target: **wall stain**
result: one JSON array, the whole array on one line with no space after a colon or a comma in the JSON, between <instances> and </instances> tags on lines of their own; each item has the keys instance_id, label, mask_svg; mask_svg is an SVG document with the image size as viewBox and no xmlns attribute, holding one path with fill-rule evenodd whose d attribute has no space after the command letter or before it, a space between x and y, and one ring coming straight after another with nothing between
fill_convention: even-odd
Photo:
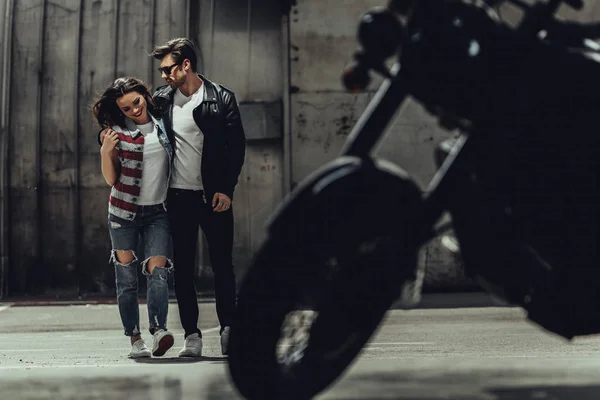
<instances>
[{"instance_id":1,"label":"wall stain","mask_svg":"<svg viewBox=\"0 0 600 400\"><path fill-rule=\"evenodd\" d=\"M348 136L355 122L352 117L352 113L350 116L345 115L340 118L334 119L334 123L337 128L336 132L334 133L338 136L342 136L344 137Z\"/></svg>"}]
</instances>

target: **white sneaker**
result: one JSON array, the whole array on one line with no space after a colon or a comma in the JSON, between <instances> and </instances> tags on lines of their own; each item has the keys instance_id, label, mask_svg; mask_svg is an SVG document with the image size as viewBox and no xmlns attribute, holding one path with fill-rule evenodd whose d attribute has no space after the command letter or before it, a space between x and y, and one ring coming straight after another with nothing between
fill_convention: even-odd
<instances>
[{"instance_id":1,"label":"white sneaker","mask_svg":"<svg viewBox=\"0 0 600 400\"><path fill-rule=\"evenodd\" d=\"M174 338L173 334L168 331L161 329L155 332L154 334L152 354L154 356L162 356L173 346L174 342Z\"/></svg>"},{"instance_id":2,"label":"white sneaker","mask_svg":"<svg viewBox=\"0 0 600 400\"><path fill-rule=\"evenodd\" d=\"M220 341L221 341L222 355L227 355L228 353L228 347L230 335L230 327L226 326L221 334Z\"/></svg>"},{"instance_id":3,"label":"white sneaker","mask_svg":"<svg viewBox=\"0 0 600 400\"><path fill-rule=\"evenodd\" d=\"M198 333L194 333L185 338L184 346L179 353L179 357L201 357L203 344L202 339Z\"/></svg>"},{"instance_id":4,"label":"white sneaker","mask_svg":"<svg viewBox=\"0 0 600 400\"><path fill-rule=\"evenodd\" d=\"M149 349L147 347L144 340L143 339L139 339L133 344L130 352L128 356L131 358L135 359L136 358L140 358L151 357L151 353Z\"/></svg>"}]
</instances>

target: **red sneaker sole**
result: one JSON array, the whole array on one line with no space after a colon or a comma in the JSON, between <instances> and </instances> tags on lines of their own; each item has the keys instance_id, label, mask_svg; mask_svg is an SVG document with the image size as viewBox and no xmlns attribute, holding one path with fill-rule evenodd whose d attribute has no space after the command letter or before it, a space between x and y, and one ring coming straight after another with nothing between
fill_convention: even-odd
<instances>
[{"instance_id":1,"label":"red sneaker sole","mask_svg":"<svg viewBox=\"0 0 600 400\"><path fill-rule=\"evenodd\" d=\"M153 354L155 356L161 356L163 355L173 346L174 342L174 337L169 335L167 335L160 339L159 345L157 349Z\"/></svg>"}]
</instances>

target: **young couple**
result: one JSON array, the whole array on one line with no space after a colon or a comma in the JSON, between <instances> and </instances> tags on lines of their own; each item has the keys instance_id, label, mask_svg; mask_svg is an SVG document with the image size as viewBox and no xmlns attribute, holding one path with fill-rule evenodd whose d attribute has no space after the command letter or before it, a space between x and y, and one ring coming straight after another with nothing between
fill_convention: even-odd
<instances>
[{"instance_id":1,"label":"young couple","mask_svg":"<svg viewBox=\"0 0 600 400\"><path fill-rule=\"evenodd\" d=\"M179 357L200 357L202 353L202 334L198 326L198 307L194 276L199 225L206 236L210 260L214 274L216 306L220 327L222 354L227 354L229 333L236 304L236 288L232 262L233 230L232 198L245 157L245 136L236 99L230 90L197 74L197 57L193 43L187 38L176 38L156 47L151 55L160 61L159 71L167 83L151 95L148 86L137 78L125 77L115 80L92 105L93 115L103 130L99 134L102 174L111 188L108 209L108 225L112 244L111 259L115 267L118 306L125 333L131 340L130 358L163 356L174 344L173 334L167 330L168 298L167 273L174 269L174 282L181 323L186 335ZM140 333L137 285L138 268L146 276L149 329L153 337L152 351L148 348ZM140 262L136 254L138 248L143 249L144 259Z\"/></svg>"}]
</instances>

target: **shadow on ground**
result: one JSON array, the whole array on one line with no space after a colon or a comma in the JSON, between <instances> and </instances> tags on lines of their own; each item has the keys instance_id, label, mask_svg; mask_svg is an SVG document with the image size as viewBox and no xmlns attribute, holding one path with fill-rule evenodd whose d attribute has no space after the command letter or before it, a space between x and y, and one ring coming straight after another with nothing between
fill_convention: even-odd
<instances>
[{"instance_id":1,"label":"shadow on ground","mask_svg":"<svg viewBox=\"0 0 600 400\"><path fill-rule=\"evenodd\" d=\"M414 374L394 373L373 374L365 373L346 377L332 387L320 394L316 399L321 400L364 399L433 400L582 400L595 400L600 399L600 385L535 385L487 384L472 374L450 374L445 377L435 377L430 381L424 377L417 378ZM242 399L230 380L223 376L210 383L205 399L209 400ZM505 377L513 374L504 372L500 374Z\"/></svg>"},{"instance_id":2,"label":"shadow on ground","mask_svg":"<svg viewBox=\"0 0 600 400\"><path fill-rule=\"evenodd\" d=\"M600 399L600 385L592 384L567 384L563 382L552 384L553 378L547 375L541 375L533 371L529 374L518 371L506 371L497 371L450 373L435 375L411 373L383 373L371 374L367 373L350 375L329 390L322 393L320 399L343 399L354 393L351 398L364 399L457 400L591 400ZM532 380L545 383L533 384L527 383Z\"/></svg>"},{"instance_id":3,"label":"shadow on ground","mask_svg":"<svg viewBox=\"0 0 600 400\"><path fill-rule=\"evenodd\" d=\"M323 392L317 399L322 400L360 399L467 400L595 400L600 398L600 385L534 385L517 387L493 385L474 385L470 376L465 375L459 380L453 377L453 384L442 384L438 378L429 383L424 379L412 380L413 374L360 375L344 379L328 391ZM184 395L181 380L172 378L159 378L155 376L115 377L16 380L0 382L0 386L3 399L34 400L48 399L59 400L125 399L132 400L185 400L189 399L208 400L231 400L242 399L227 377L223 376L215 379L196 393L186 390Z\"/></svg>"},{"instance_id":4,"label":"shadow on ground","mask_svg":"<svg viewBox=\"0 0 600 400\"><path fill-rule=\"evenodd\" d=\"M159 358L155 357L141 358L135 359L134 361L141 364L182 364L207 363L205 362L214 363L227 363L227 357L209 357L203 356L198 358L184 357L166 357Z\"/></svg>"},{"instance_id":5,"label":"shadow on ground","mask_svg":"<svg viewBox=\"0 0 600 400\"><path fill-rule=\"evenodd\" d=\"M68 400L116 399L141 400L156 399L158 393L161 400L183 400L182 385L180 379L166 378L158 378L154 376L144 377L113 377L53 379L32 379L0 382L2 399L35 400Z\"/></svg>"},{"instance_id":6,"label":"shadow on ground","mask_svg":"<svg viewBox=\"0 0 600 400\"><path fill-rule=\"evenodd\" d=\"M548 386L511 388L487 389L488 393L494 395L496 400L538 400L542 399L553 400L569 400L573 399L582 400L600 399L600 385L590 385L588 386Z\"/></svg>"}]
</instances>

